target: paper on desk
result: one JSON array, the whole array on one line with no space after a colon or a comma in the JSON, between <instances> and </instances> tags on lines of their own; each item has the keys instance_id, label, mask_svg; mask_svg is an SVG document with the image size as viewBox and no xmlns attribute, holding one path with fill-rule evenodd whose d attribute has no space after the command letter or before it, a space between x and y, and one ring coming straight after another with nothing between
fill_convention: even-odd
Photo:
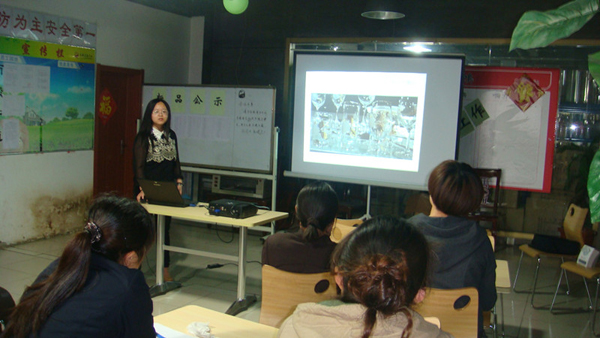
<instances>
[{"instance_id":1,"label":"paper on desk","mask_svg":"<svg viewBox=\"0 0 600 338\"><path fill-rule=\"evenodd\" d=\"M157 334L157 337L172 338L185 338L194 337L172 329L168 327L158 323L154 323L154 328Z\"/></svg>"}]
</instances>

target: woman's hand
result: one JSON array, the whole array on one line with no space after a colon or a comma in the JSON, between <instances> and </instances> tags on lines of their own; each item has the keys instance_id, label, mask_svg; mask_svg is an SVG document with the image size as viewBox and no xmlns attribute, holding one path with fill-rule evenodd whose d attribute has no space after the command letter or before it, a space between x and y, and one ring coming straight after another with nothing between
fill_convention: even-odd
<instances>
[{"instance_id":1,"label":"woman's hand","mask_svg":"<svg viewBox=\"0 0 600 338\"><path fill-rule=\"evenodd\" d=\"M144 201L145 199L145 195L143 191L140 186L140 191L137 196L137 201L141 203L143 199Z\"/></svg>"},{"instance_id":2,"label":"woman's hand","mask_svg":"<svg viewBox=\"0 0 600 338\"><path fill-rule=\"evenodd\" d=\"M182 194L183 183L182 180L178 180L177 183L177 187L180 194L181 196Z\"/></svg>"}]
</instances>

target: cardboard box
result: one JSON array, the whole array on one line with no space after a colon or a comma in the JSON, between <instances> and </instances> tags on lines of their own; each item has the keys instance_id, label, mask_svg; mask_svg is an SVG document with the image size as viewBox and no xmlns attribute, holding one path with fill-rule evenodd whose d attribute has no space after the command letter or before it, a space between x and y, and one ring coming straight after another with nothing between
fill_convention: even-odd
<instances>
[{"instance_id":1,"label":"cardboard box","mask_svg":"<svg viewBox=\"0 0 600 338\"><path fill-rule=\"evenodd\" d=\"M518 202L518 191L514 190L511 190L501 189L500 194L500 202L502 207L511 208L517 208Z\"/></svg>"},{"instance_id":2,"label":"cardboard box","mask_svg":"<svg viewBox=\"0 0 600 338\"><path fill-rule=\"evenodd\" d=\"M500 208L523 208L525 205L526 196L528 195L528 192L524 192L515 190L510 190L502 189L500 192Z\"/></svg>"},{"instance_id":3,"label":"cardboard box","mask_svg":"<svg viewBox=\"0 0 600 338\"><path fill-rule=\"evenodd\" d=\"M552 175L552 181L551 185L553 190L565 190L565 183L567 180L567 170L570 162L574 156L578 155L580 152L573 150L567 149L560 151L555 151L554 156Z\"/></svg>"},{"instance_id":4,"label":"cardboard box","mask_svg":"<svg viewBox=\"0 0 600 338\"><path fill-rule=\"evenodd\" d=\"M500 208L500 219L499 230L514 232L522 232L524 229L525 208Z\"/></svg>"},{"instance_id":5,"label":"cardboard box","mask_svg":"<svg viewBox=\"0 0 600 338\"><path fill-rule=\"evenodd\" d=\"M524 232L531 233L536 233L557 236L559 227L562 226L569 204L570 198L567 194L547 194L533 193L526 201L525 207Z\"/></svg>"}]
</instances>

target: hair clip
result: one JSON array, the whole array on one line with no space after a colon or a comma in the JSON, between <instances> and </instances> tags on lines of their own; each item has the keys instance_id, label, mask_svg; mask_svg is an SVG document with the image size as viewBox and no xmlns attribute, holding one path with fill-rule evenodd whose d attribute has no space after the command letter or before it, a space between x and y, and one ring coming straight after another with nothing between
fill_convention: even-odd
<instances>
[{"instance_id":1,"label":"hair clip","mask_svg":"<svg viewBox=\"0 0 600 338\"><path fill-rule=\"evenodd\" d=\"M90 221L91 222L88 222L84 228L84 231L88 233L90 235L92 244L99 242L102 236L101 230L95 223Z\"/></svg>"}]
</instances>

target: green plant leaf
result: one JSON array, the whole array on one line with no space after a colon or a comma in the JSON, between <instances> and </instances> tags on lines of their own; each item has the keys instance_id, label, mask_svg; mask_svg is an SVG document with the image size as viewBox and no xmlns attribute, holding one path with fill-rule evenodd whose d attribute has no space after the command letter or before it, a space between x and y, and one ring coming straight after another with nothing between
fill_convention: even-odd
<instances>
[{"instance_id":1,"label":"green plant leaf","mask_svg":"<svg viewBox=\"0 0 600 338\"><path fill-rule=\"evenodd\" d=\"M599 0L576 0L565 4L555 9L543 12L537 11L528 11L523 14L513 32L510 45L510 52L516 48L527 49L544 47L559 39L567 37L579 30L584 25L598 12L599 6Z\"/></svg>"},{"instance_id":2,"label":"green plant leaf","mask_svg":"<svg viewBox=\"0 0 600 338\"><path fill-rule=\"evenodd\" d=\"M589 198L591 220L592 224L600 221L600 151L597 151L591 163L589 171L587 186Z\"/></svg>"},{"instance_id":3,"label":"green plant leaf","mask_svg":"<svg viewBox=\"0 0 600 338\"><path fill-rule=\"evenodd\" d=\"M593 78L595 79L596 83L600 84L600 52L599 52L592 54L588 55L588 69Z\"/></svg>"}]
</instances>

